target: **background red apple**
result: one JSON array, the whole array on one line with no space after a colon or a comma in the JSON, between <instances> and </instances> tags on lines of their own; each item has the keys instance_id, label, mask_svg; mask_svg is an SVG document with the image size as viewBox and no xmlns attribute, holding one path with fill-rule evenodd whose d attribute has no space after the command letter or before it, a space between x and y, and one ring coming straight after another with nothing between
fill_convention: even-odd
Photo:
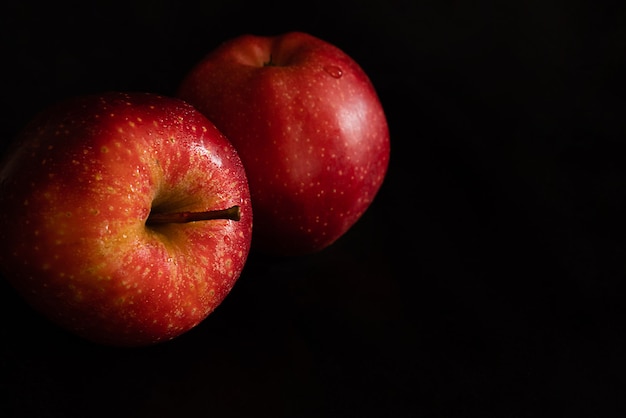
<instances>
[{"instance_id":1,"label":"background red apple","mask_svg":"<svg viewBox=\"0 0 626 418\"><path fill-rule=\"evenodd\" d=\"M54 322L93 341L116 345L143 345L171 339L193 328L222 302L240 275L249 251L252 221L248 186L241 162L231 144L202 114L181 100L152 94L113 92L69 99L42 112L22 132L0 166L0 270L25 299Z\"/></svg>"},{"instance_id":2,"label":"background red apple","mask_svg":"<svg viewBox=\"0 0 626 418\"><path fill-rule=\"evenodd\" d=\"M246 168L256 220L252 248L267 253L290 255L316 252L335 242L359 219L372 202L386 175L390 151L388 125L381 103L369 78L358 64L338 47L306 33L293 32L271 37L246 35L227 41L210 53L185 76L177 95L202 111L234 144Z\"/></svg>"}]
</instances>

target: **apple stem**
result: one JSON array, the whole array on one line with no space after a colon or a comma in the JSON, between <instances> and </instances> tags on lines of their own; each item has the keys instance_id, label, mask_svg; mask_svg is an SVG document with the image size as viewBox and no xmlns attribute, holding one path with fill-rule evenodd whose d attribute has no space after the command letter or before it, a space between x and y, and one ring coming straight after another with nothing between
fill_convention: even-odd
<instances>
[{"instance_id":1,"label":"apple stem","mask_svg":"<svg viewBox=\"0 0 626 418\"><path fill-rule=\"evenodd\" d=\"M151 213L146 221L147 225L174 223L184 223L209 220L217 220L221 219L239 221L240 219L240 207L236 205L226 209L214 210L199 212L186 212L164 213Z\"/></svg>"}]
</instances>

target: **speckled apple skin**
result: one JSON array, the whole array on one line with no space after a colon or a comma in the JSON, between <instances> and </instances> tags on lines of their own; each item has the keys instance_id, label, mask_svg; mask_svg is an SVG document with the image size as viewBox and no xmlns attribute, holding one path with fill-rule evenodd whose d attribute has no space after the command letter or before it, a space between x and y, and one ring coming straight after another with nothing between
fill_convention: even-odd
<instances>
[{"instance_id":1,"label":"speckled apple skin","mask_svg":"<svg viewBox=\"0 0 626 418\"><path fill-rule=\"evenodd\" d=\"M388 168L390 152L389 130L382 105L370 80L361 67L349 56L337 47L306 33L294 32L272 37L245 35L227 41L212 51L192 68L181 82L177 95L201 110L229 139L236 147L247 171L255 217L252 250L282 255L294 255L317 252L329 246L350 229L370 205L381 187Z\"/></svg>"},{"instance_id":2,"label":"speckled apple skin","mask_svg":"<svg viewBox=\"0 0 626 418\"><path fill-rule=\"evenodd\" d=\"M169 340L191 329L208 316L227 295L242 272L250 247L252 220L249 190L241 161L231 144L202 114L181 100L144 93L109 93L70 99L41 112L23 131L0 165L0 271L32 306L60 325L92 341L111 345L138 346ZM241 206L241 221L215 220L147 227L146 222L151 210L166 212L224 209L233 205Z\"/></svg>"}]
</instances>

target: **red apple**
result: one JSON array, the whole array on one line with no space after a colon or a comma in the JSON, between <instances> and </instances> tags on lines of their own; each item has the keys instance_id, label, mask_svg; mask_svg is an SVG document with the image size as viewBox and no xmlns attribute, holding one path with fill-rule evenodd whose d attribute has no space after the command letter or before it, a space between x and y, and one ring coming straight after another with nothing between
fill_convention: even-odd
<instances>
[{"instance_id":1,"label":"red apple","mask_svg":"<svg viewBox=\"0 0 626 418\"><path fill-rule=\"evenodd\" d=\"M14 145L0 163L0 272L31 305L56 323L81 336L99 343L122 346L139 346L169 340L193 328L215 309L227 295L240 275L249 251L252 223L249 189L241 161L229 141L200 112L181 100L147 93L110 93L68 99L42 112L20 133Z\"/></svg>"},{"instance_id":2,"label":"red apple","mask_svg":"<svg viewBox=\"0 0 626 418\"><path fill-rule=\"evenodd\" d=\"M200 110L226 135L236 148L247 172L255 218L252 250L281 255L293 255L317 252L327 247L348 231L369 207L382 185L388 166L390 150L388 125L379 97L364 70L349 56L337 47L306 33L295 32L273 37L245 35L226 41L200 60L184 77L176 94Z\"/></svg>"}]
</instances>

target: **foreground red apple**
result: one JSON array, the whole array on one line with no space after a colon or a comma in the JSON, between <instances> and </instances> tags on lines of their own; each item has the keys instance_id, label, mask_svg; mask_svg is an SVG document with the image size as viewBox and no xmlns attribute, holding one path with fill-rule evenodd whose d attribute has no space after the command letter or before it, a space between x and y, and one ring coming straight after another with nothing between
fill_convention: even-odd
<instances>
[{"instance_id":1,"label":"foreground red apple","mask_svg":"<svg viewBox=\"0 0 626 418\"><path fill-rule=\"evenodd\" d=\"M382 184L388 167L390 148L388 127L381 103L369 78L354 60L335 46L308 34L295 32L273 37L246 35L227 41L211 52L184 76L177 95L203 112L234 144L246 168L255 216L252 249L274 254L291 255L316 252L330 245L350 229L370 205Z\"/></svg>"},{"instance_id":2,"label":"foreground red apple","mask_svg":"<svg viewBox=\"0 0 626 418\"><path fill-rule=\"evenodd\" d=\"M144 93L112 93L69 99L41 113L24 130L0 164L0 271L28 302L56 323L92 341L119 346L147 345L171 339L193 328L215 309L229 292L240 275L249 251L252 223L249 190L241 161L231 144L202 114L181 100Z\"/></svg>"}]
</instances>

